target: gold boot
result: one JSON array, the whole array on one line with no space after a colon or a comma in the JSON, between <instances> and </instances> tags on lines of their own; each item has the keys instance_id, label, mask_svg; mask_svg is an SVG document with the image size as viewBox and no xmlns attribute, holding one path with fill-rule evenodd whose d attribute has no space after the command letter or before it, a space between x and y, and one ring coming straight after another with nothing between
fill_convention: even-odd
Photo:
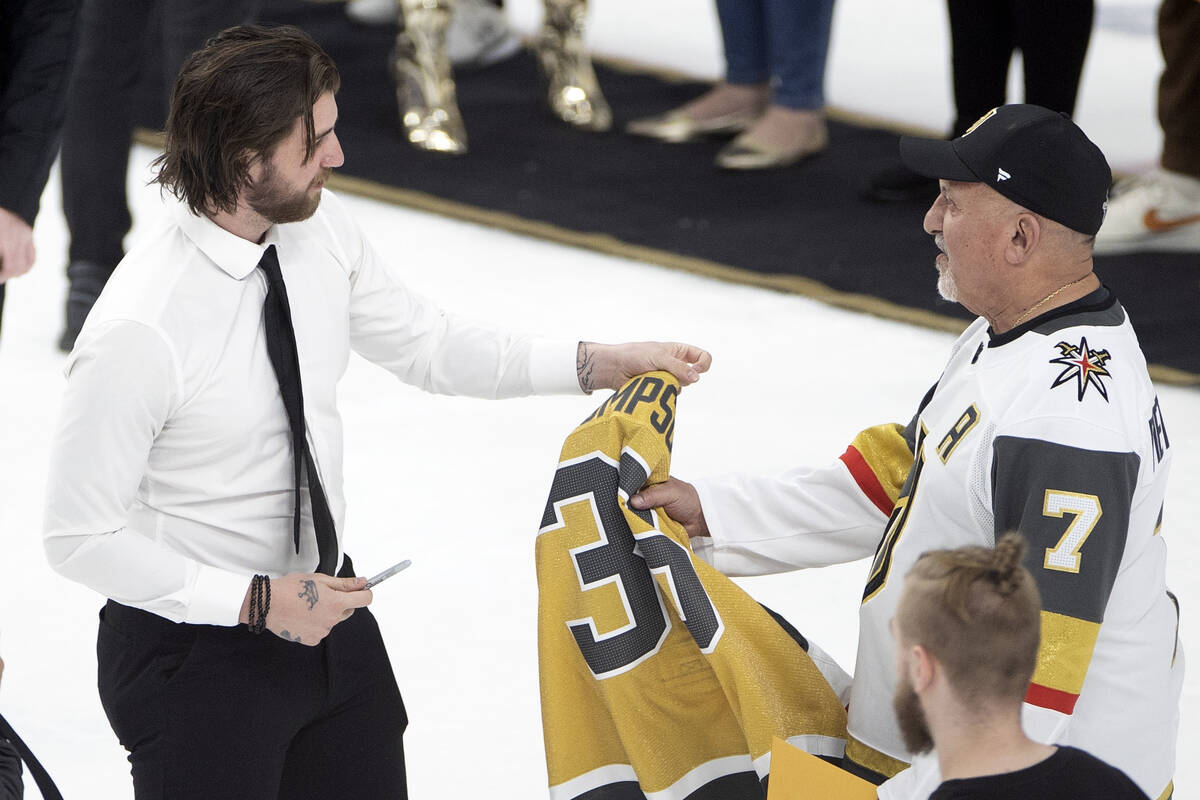
<instances>
[{"instance_id":1,"label":"gold boot","mask_svg":"<svg viewBox=\"0 0 1200 800\"><path fill-rule=\"evenodd\" d=\"M587 10L587 0L544 0L545 15L542 30L536 45L540 65L548 84L548 100L552 112L563 121L584 129L603 131L610 129L612 122L611 111L601 92L588 54L583 43L584 26Z\"/></svg>"},{"instance_id":2,"label":"gold boot","mask_svg":"<svg viewBox=\"0 0 1200 800\"><path fill-rule=\"evenodd\" d=\"M453 0L401 0L404 30L398 34L393 57L393 74L401 120L410 143L423 150L453 154L465 153L467 149L467 134L456 100L456 88L445 46L445 34L453 9Z\"/></svg>"}]
</instances>

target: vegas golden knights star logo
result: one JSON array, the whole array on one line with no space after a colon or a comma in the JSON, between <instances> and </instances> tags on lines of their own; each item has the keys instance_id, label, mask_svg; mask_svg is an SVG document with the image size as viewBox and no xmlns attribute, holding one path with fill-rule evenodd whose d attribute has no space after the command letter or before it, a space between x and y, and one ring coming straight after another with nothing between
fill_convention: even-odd
<instances>
[{"instance_id":1,"label":"vegas golden knights star logo","mask_svg":"<svg viewBox=\"0 0 1200 800\"><path fill-rule=\"evenodd\" d=\"M1065 367L1052 384L1051 389L1075 379L1078 395L1078 400L1082 401L1088 386L1094 386L1102 398L1108 403L1107 388L1102 379L1111 376L1105 365L1111 357L1107 350L1091 350L1084 336L1078 346L1060 341L1056 346L1061 353L1060 357L1051 359L1049 363L1062 365Z\"/></svg>"}]
</instances>

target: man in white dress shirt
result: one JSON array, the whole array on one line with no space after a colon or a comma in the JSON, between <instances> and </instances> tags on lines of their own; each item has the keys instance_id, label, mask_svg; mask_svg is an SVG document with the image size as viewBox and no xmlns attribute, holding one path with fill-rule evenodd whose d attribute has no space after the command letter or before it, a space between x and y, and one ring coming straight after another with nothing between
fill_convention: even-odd
<instances>
[{"instance_id":1,"label":"man in white dress shirt","mask_svg":"<svg viewBox=\"0 0 1200 800\"><path fill-rule=\"evenodd\" d=\"M711 363L708 353L688 345L660 343L606 345L515 336L446 313L399 282L323 182L344 160L335 130L339 76L330 58L305 34L295 28L243 26L221 33L189 58L176 81L158 181L183 202L170 225L124 258L81 332L72 355L47 490L44 547L55 570L108 596L98 635L99 689L108 718L130 757L136 798L406 797L402 736L407 719L362 578L356 578L335 537L344 522L341 428L334 391L352 350L427 391L489 398L616 388L634 373L664 368L691 384Z\"/></svg>"}]
</instances>

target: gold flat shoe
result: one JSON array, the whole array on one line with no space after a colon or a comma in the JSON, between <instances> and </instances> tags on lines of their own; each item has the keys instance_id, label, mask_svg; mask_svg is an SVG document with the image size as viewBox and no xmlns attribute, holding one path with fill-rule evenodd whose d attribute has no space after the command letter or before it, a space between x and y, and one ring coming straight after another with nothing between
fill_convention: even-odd
<instances>
[{"instance_id":1,"label":"gold flat shoe","mask_svg":"<svg viewBox=\"0 0 1200 800\"><path fill-rule=\"evenodd\" d=\"M547 0L545 4L545 17L541 33L535 45L539 65L547 85L547 100L552 113L561 120L582 129L601 131L608 131L613 123L611 110L601 91L588 53L583 42L584 23L587 11L586 0Z\"/></svg>"},{"instance_id":2,"label":"gold flat shoe","mask_svg":"<svg viewBox=\"0 0 1200 800\"><path fill-rule=\"evenodd\" d=\"M445 32L452 8L443 0L426 0L418 3L407 2L403 5L405 28L397 37L392 66L399 113L408 141L418 149L447 154L461 154L467 151L467 133L456 101L456 89L445 47Z\"/></svg>"},{"instance_id":3,"label":"gold flat shoe","mask_svg":"<svg viewBox=\"0 0 1200 800\"><path fill-rule=\"evenodd\" d=\"M652 138L671 143L680 143L711 135L715 136L733 134L743 131L755 122L762 114L762 108L752 108L702 120L693 119L679 110L670 111L663 114L631 121L626 126L626 131L630 134Z\"/></svg>"},{"instance_id":4,"label":"gold flat shoe","mask_svg":"<svg viewBox=\"0 0 1200 800\"><path fill-rule=\"evenodd\" d=\"M715 161L719 168L734 170L752 170L782 168L796 163L803 159L823 151L828 145L827 129L822 125L815 135L806 138L794 148L780 150L752 140L744 133L718 152Z\"/></svg>"}]
</instances>

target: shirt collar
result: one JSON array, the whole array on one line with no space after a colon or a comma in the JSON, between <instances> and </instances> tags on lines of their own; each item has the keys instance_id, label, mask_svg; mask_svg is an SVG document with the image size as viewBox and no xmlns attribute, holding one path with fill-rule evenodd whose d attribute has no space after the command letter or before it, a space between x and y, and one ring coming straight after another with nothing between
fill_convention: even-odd
<instances>
[{"instance_id":1,"label":"shirt collar","mask_svg":"<svg viewBox=\"0 0 1200 800\"><path fill-rule=\"evenodd\" d=\"M1102 285L1083 297L1062 306L1053 308L1030 320L1001 334L996 334L988 326L989 348L1000 347L1019 338L1026 333L1035 330L1040 333L1051 334L1060 327L1065 327L1070 324L1113 325L1121 324L1124 319L1124 312L1120 309L1115 296L1106 285ZM1053 325L1054 321L1062 318L1075 317L1081 314L1090 315L1086 322L1074 319L1061 325ZM1108 312L1115 308L1117 312L1100 316L1096 312Z\"/></svg>"},{"instance_id":2,"label":"shirt collar","mask_svg":"<svg viewBox=\"0 0 1200 800\"><path fill-rule=\"evenodd\" d=\"M206 256L235 280L243 280L256 269L264 251L272 244L278 246L278 226L272 225L261 243L251 242L220 227L209 216L192 214L185 204L180 203L177 208L176 219L185 236Z\"/></svg>"}]
</instances>

